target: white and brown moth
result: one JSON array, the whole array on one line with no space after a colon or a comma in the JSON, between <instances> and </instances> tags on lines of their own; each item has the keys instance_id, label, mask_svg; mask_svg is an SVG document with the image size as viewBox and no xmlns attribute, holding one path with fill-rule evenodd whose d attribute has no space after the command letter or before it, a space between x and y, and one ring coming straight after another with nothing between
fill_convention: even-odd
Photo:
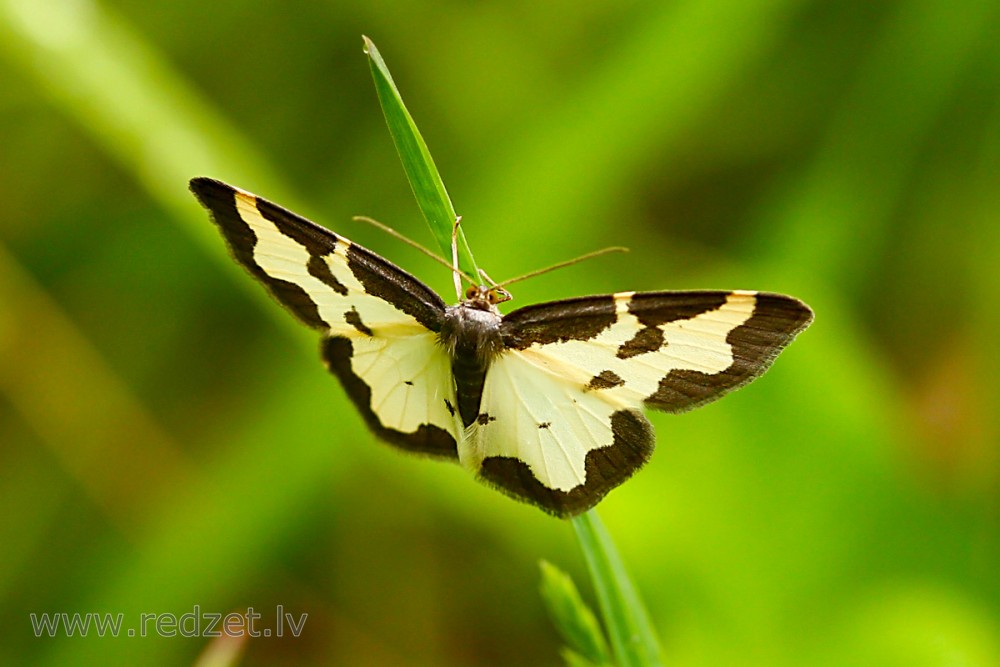
<instances>
[{"instance_id":1,"label":"white and brown moth","mask_svg":"<svg viewBox=\"0 0 1000 667\"><path fill-rule=\"evenodd\" d=\"M210 178L195 178L190 189L211 214L235 258L301 321L322 332L321 355L377 437L408 451L458 461L480 479L511 496L563 518L584 512L648 461L654 445L653 431L641 407L679 413L708 403L760 376L789 342L812 321L812 311L803 302L785 295L747 291L630 292L574 298L524 307L502 316L496 305L504 293L489 285L471 285L458 305L450 306L418 279L374 253L264 199Z\"/></svg>"}]
</instances>

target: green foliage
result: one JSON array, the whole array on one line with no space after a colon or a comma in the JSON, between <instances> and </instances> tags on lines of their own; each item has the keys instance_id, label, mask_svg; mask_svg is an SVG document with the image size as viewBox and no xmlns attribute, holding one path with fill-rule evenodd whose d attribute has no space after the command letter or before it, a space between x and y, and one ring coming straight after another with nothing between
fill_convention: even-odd
<instances>
[{"instance_id":1,"label":"green foliage","mask_svg":"<svg viewBox=\"0 0 1000 667\"><path fill-rule=\"evenodd\" d=\"M208 642L182 639L35 639L26 620L29 611L175 612L256 608L311 612L302 640L250 640L242 664L448 665L553 664L559 647L535 590L538 554L563 565L581 585L587 575L575 540L552 519L475 484L460 467L412 460L374 443L344 394L315 360L315 341L235 266L184 184L194 175L216 176L283 204L371 248L450 294L450 274L416 253L349 221L367 213L419 240L423 227L374 102L357 35L373 35L388 57L456 200L479 264L499 280L612 243L631 246L632 254L560 271L517 285L515 306L572 295L637 289L744 288L791 292L814 307L818 320L752 387L686 415L651 414L659 442L650 464L600 506L659 631L667 664L685 666L1000 665L1000 410L997 289L1000 285L1000 112L1000 5L992 0L801 0L494 4L433 1L379 7L361 3L244 3L0 0L0 500L7 511L0 532L0 664L192 664Z\"/></svg>"},{"instance_id":2,"label":"green foliage","mask_svg":"<svg viewBox=\"0 0 1000 667\"><path fill-rule=\"evenodd\" d=\"M564 650L564 657L570 667L588 665L596 667L607 667L612 665L609 650L599 623L591 610L582 599L571 577L547 561L543 560L538 563L542 577L540 590L550 616L563 639L568 645Z\"/></svg>"}]
</instances>

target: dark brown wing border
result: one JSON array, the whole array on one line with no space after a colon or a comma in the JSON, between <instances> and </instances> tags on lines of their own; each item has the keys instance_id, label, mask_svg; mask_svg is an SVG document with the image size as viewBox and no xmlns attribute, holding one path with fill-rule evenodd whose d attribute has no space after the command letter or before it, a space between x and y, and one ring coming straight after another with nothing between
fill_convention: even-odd
<instances>
[{"instance_id":1,"label":"dark brown wing border","mask_svg":"<svg viewBox=\"0 0 1000 667\"><path fill-rule=\"evenodd\" d=\"M513 498L535 505L547 512L561 518L568 518L591 509L609 492L627 480L648 461L654 448L654 434L648 420L636 410L622 410L612 414L611 425L614 437L612 445L589 451L585 458L586 482L568 492L548 488L539 481L523 461L510 457L487 457L482 462L478 476L490 485Z\"/></svg>"}]
</instances>

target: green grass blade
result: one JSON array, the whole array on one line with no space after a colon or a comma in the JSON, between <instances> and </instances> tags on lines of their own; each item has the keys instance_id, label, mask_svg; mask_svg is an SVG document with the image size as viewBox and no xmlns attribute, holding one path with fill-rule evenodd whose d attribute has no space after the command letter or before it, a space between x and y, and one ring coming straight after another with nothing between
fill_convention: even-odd
<instances>
[{"instance_id":1,"label":"green grass blade","mask_svg":"<svg viewBox=\"0 0 1000 667\"><path fill-rule=\"evenodd\" d=\"M569 651L563 655L568 664L586 664L604 667L611 666L609 650L599 623L591 610L584 602L570 576L549 562L542 560L539 564L542 577L540 591L551 618L568 646Z\"/></svg>"},{"instance_id":2,"label":"green grass blade","mask_svg":"<svg viewBox=\"0 0 1000 667\"><path fill-rule=\"evenodd\" d=\"M373 42L364 36L364 43L379 100L388 126L408 179L422 213L446 258L451 259L451 235L456 213L437 168L421 135L405 106L386 65ZM478 270L462 230L458 230L458 267L470 276L478 277Z\"/></svg>"},{"instance_id":3,"label":"green grass blade","mask_svg":"<svg viewBox=\"0 0 1000 667\"><path fill-rule=\"evenodd\" d=\"M586 560L594 585L617 664L621 667L642 667L663 665L658 641L644 606L609 535L595 511L591 510L572 519L572 523Z\"/></svg>"}]
</instances>

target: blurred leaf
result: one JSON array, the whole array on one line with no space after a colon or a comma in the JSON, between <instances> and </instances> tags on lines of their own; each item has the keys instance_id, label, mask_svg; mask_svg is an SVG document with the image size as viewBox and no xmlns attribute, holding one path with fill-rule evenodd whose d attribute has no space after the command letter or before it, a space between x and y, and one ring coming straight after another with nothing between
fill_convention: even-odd
<instances>
[{"instance_id":1,"label":"blurred leaf","mask_svg":"<svg viewBox=\"0 0 1000 667\"><path fill-rule=\"evenodd\" d=\"M573 237L592 238L612 228L618 241L625 226L621 216L630 213L636 186L653 177L657 188L670 191L672 178L682 180L686 161L685 149L700 124L713 113L723 93L769 56L802 6L801 0L759 0L754 2L682 0L672 2L635 4L642 14L619 26L628 29L599 52L586 76L574 81L563 80L561 67L550 85L560 93L543 98L544 111L530 114L516 133L492 146L491 163L483 175L485 182L462 200L478 214L502 220L531 220L531 240L539 247L557 247ZM490 239L498 256L506 256L523 245L523 240L512 233ZM596 47L584 38L575 54L590 54Z\"/></svg>"},{"instance_id":2,"label":"blurred leaf","mask_svg":"<svg viewBox=\"0 0 1000 667\"><path fill-rule=\"evenodd\" d=\"M0 0L0 51L22 66L59 109L81 125L142 184L158 203L174 211L181 220L190 221L190 232L215 249L219 242L184 185L193 175L204 174L259 187L266 186L270 197L286 201L281 179L268 168L266 159L228 122L200 98L198 93L142 33L137 32L101 3L52 0Z\"/></svg>"},{"instance_id":3,"label":"blurred leaf","mask_svg":"<svg viewBox=\"0 0 1000 667\"><path fill-rule=\"evenodd\" d=\"M543 599L558 630L570 648L564 652L564 656L571 667L575 665L611 665L607 643L599 624L593 613L583 600L570 576L544 559L539 562L542 579L540 588Z\"/></svg>"},{"instance_id":4,"label":"blurred leaf","mask_svg":"<svg viewBox=\"0 0 1000 667\"><path fill-rule=\"evenodd\" d=\"M211 640L206 646L195 663L193 667L237 667L245 651L249 637L247 633L234 636L223 633L221 635Z\"/></svg>"},{"instance_id":5,"label":"blurred leaf","mask_svg":"<svg viewBox=\"0 0 1000 667\"><path fill-rule=\"evenodd\" d=\"M940 665L960 665L964 667L990 667L1000 664L1000 627L987 609L967 595L918 582L908 581L869 590L845 613L843 628L831 628L834 633L843 632L842 645L846 650L847 660L842 653L840 664L849 664L861 667L936 667Z\"/></svg>"}]
</instances>

